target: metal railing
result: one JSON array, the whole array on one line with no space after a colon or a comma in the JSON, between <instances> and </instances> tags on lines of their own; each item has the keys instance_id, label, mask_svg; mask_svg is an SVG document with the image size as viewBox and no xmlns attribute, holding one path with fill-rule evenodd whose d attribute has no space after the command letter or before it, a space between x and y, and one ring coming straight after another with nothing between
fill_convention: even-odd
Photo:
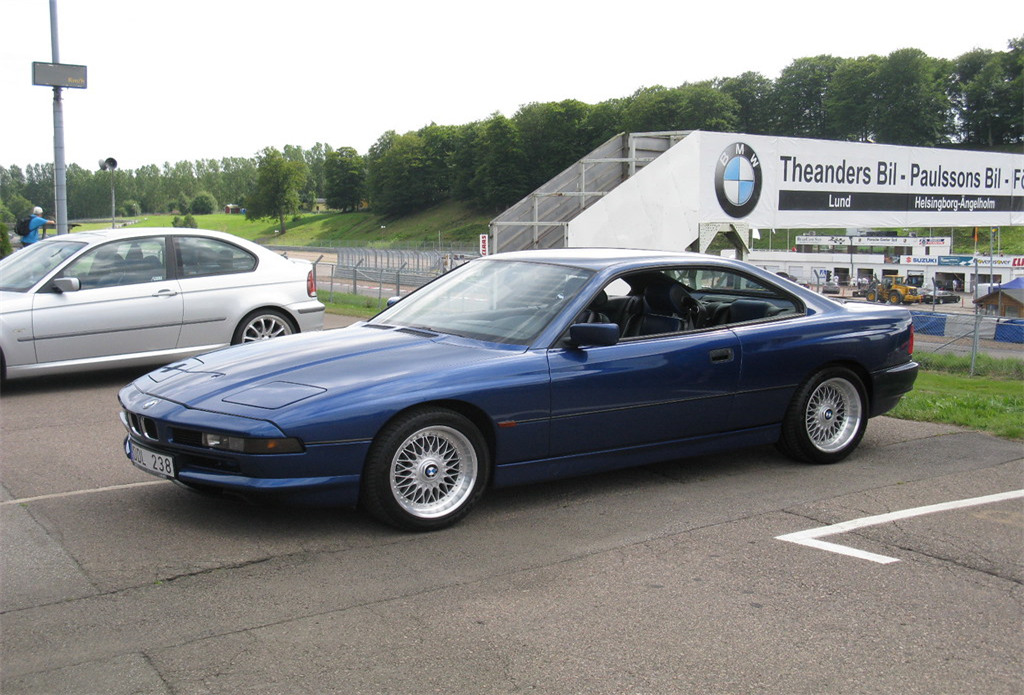
<instances>
[{"instance_id":1,"label":"metal railing","mask_svg":"<svg viewBox=\"0 0 1024 695\"><path fill-rule=\"evenodd\" d=\"M361 248L315 249L303 248L285 251L285 255L295 258L304 257L313 263L319 291L327 293L328 301L334 301L335 294L348 294L375 297L379 300L408 293L450 270L471 260L477 255L460 251L444 253L436 250L387 249ZM334 261L324 260L332 256Z\"/></svg>"}]
</instances>

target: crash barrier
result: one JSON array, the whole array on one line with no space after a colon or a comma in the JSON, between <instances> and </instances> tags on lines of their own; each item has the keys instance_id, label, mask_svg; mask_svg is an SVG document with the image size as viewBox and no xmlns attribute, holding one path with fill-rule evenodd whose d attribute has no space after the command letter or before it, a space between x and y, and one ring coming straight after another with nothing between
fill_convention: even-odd
<instances>
[{"instance_id":1,"label":"crash barrier","mask_svg":"<svg viewBox=\"0 0 1024 695\"><path fill-rule=\"evenodd\" d=\"M985 351L995 350L1007 355L1018 354L1024 358L1024 352L1017 349L1014 345L1024 343L1024 319L1008 319L970 314L946 314L911 311L916 334L922 347L934 352L947 352L957 354L973 353L976 348Z\"/></svg>"},{"instance_id":2,"label":"crash barrier","mask_svg":"<svg viewBox=\"0 0 1024 695\"><path fill-rule=\"evenodd\" d=\"M999 321L995 327L994 340L1001 342L1014 343L1024 343L1024 320L1017 319Z\"/></svg>"},{"instance_id":3,"label":"crash barrier","mask_svg":"<svg viewBox=\"0 0 1024 695\"><path fill-rule=\"evenodd\" d=\"M911 312L913 319L915 331L918 334L941 336L945 336L946 326L946 315L942 314Z\"/></svg>"}]
</instances>

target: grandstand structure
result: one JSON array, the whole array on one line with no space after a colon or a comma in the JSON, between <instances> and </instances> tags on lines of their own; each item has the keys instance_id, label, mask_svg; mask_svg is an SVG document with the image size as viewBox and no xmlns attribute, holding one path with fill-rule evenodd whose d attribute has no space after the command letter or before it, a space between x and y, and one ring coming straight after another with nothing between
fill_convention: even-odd
<instances>
[{"instance_id":1,"label":"grandstand structure","mask_svg":"<svg viewBox=\"0 0 1024 695\"><path fill-rule=\"evenodd\" d=\"M490 229L493 252L533 249L561 248L570 246L569 231L572 221L689 135L693 131L667 131L643 133L621 133L615 136L541 186L490 222Z\"/></svg>"}]
</instances>

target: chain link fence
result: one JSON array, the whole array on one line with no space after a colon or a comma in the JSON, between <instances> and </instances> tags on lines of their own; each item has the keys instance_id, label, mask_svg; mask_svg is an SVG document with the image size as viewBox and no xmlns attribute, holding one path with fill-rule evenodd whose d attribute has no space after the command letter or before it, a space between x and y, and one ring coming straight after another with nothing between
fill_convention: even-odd
<instances>
[{"instance_id":1,"label":"chain link fence","mask_svg":"<svg viewBox=\"0 0 1024 695\"><path fill-rule=\"evenodd\" d=\"M912 311L915 333L917 352L929 352L938 355L952 355L970 358L970 367L964 372L974 374L979 355L994 359L1015 358L1024 361L1024 320L1001 318L973 313L952 313Z\"/></svg>"},{"instance_id":2,"label":"chain link fence","mask_svg":"<svg viewBox=\"0 0 1024 695\"><path fill-rule=\"evenodd\" d=\"M479 256L474 247L449 246L429 248L351 248L273 247L288 257L306 259L313 262L319 291L326 294L328 301L333 301L336 294L350 294L377 298L381 300L408 293L444 273Z\"/></svg>"}]
</instances>

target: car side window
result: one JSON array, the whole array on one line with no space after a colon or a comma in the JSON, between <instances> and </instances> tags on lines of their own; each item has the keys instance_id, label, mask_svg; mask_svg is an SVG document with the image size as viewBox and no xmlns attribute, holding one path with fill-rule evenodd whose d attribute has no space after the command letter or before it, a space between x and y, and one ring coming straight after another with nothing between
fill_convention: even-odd
<instances>
[{"instance_id":1,"label":"car side window","mask_svg":"<svg viewBox=\"0 0 1024 695\"><path fill-rule=\"evenodd\" d=\"M84 254L68 266L61 274L65 277L79 278L81 290L161 281L166 279L165 246L165 237L151 237L131 239L104 244Z\"/></svg>"},{"instance_id":2,"label":"car side window","mask_svg":"<svg viewBox=\"0 0 1024 695\"><path fill-rule=\"evenodd\" d=\"M729 269L689 268L670 272L673 277L686 286L691 297L701 304L703 317L699 327L709 328L795 315L803 312L802 306L779 288L762 280Z\"/></svg>"},{"instance_id":3,"label":"car side window","mask_svg":"<svg viewBox=\"0 0 1024 695\"><path fill-rule=\"evenodd\" d=\"M178 270L180 278L188 278L247 272L253 271L257 263L255 256L237 246L220 240L185 236L176 239L178 254Z\"/></svg>"},{"instance_id":4,"label":"car side window","mask_svg":"<svg viewBox=\"0 0 1024 695\"><path fill-rule=\"evenodd\" d=\"M582 322L612 322L619 325L622 339L674 334L798 314L803 311L796 301L778 288L757 279L728 269L680 268L661 271L645 271L621 277L608 284L577 321Z\"/></svg>"}]
</instances>

